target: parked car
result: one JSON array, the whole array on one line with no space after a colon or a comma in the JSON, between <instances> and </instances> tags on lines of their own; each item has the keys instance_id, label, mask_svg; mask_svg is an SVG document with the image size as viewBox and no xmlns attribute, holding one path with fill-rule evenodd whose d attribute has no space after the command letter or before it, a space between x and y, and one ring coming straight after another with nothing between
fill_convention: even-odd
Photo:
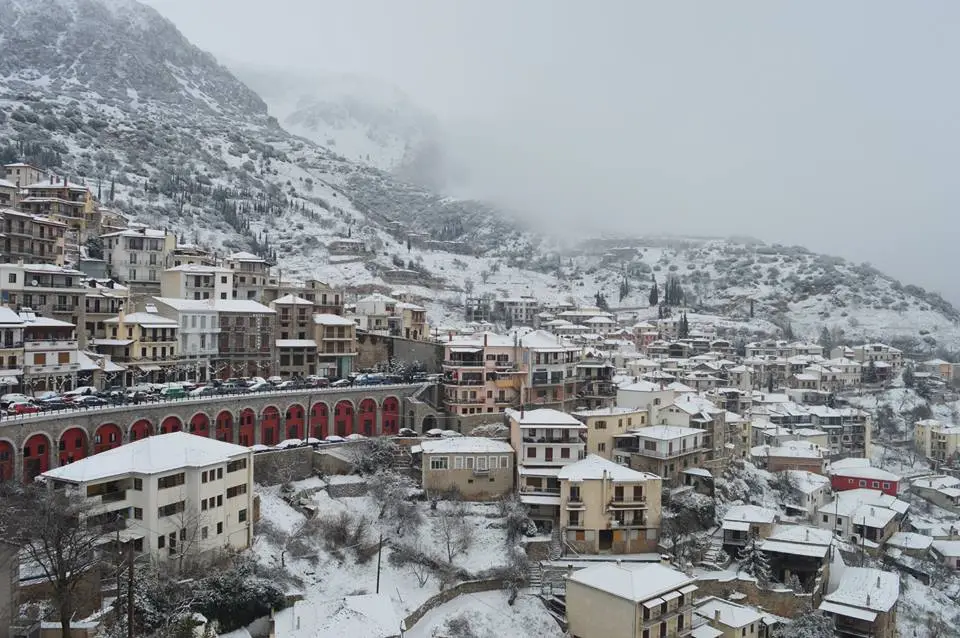
<instances>
[{"instance_id":1,"label":"parked car","mask_svg":"<svg viewBox=\"0 0 960 638\"><path fill-rule=\"evenodd\" d=\"M109 402L99 397L91 395L84 395L76 398L70 403L74 407L100 407L109 405Z\"/></svg>"},{"instance_id":2,"label":"parked car","mask_svg":"<svg viewBox=\"0 0 960 638\"><path fill-rule=\"evenodd\" d=\"M38 406L42 412L63 410L73 408L74 404L64 401L59 398L54 398L42 401L38 403Z\"/></svg>"},{"instance_id":3,"label":"parked car","mask_svg":"<svg viewBox=\"0 0 960 638\"><path fill-rule=\"evenodd\" d=\"M216 396L222 393L219 388L212 386L201 386L187 392L190 397L203 397Z\"/></svg>"},{"instance_id":4,"label":"parked car","mask_svg":"<svg viewBox=\"0 0 960 638\"><path fill-rule=\"evenodd\" d=\"M338 379L330 383L330 387L346 387L352 385L351 379L347 378Z\"/></svg>"},{"instance_id":5,"label":"parked car","mask_svg":"<svg viewBox=\"0 0 960 638\"><path fill-rule=\"evenodd\" d=\"M29 403L32 399L24 394L18 393L11 393L0 396L0 407L7 409L12 403Z\"/></svg>"},{"instance_id":6,"label":"parked car","mask_svg":"<svg viewBox=\"0 0 960 638\"><path fill-rule=\"evenodd\" d=\"M257 382L249 386L247 389L250 392L261 392L270 391L274 389L273 385L265 381L261 382Z\"/></svg>"},{"instance_id":7,"label":"parked car","mask_svg":"<svg viewBox=\"0 0 960 638\"><path fill-rule=\"evenodd\" d=\"M270 383L276 385L276 384L280 384L283 380L280 376L271 376L266 380Z\"/></svg>"},{"instance_id":8,"label":"parked car","mask_svg":"<svg viewBox=\"0 0 960 638\"><path fill-rule=\"evenodd\" d=\"M63 393L62 397L68 401L80 396L91 396L97 394L98 392L97 388L93 386L82 386Z\"/></svg>"},{"instance_id":9,"label":"parked car","mask_svg":"<svg viewBox=\"0 0 960 638\"><path fill-rule=\"evenodd\" d=\"M175 399L187 397L187 391L182 387L178 385L179 386L170 386L163 388L160 392L160 397L167 399Z\"/></svg>"},{"instance_id":10,"label":"parked car","mask_svg":"<svg viewBox=\"0 0 960 638\"><path fill-rule=\"evenodd\" d=\"M38 413L41 411L39 406L29 402L14 402L9 405L7 409L8 413L17 415L26 414Z\"/></svg>"}]
</instances>

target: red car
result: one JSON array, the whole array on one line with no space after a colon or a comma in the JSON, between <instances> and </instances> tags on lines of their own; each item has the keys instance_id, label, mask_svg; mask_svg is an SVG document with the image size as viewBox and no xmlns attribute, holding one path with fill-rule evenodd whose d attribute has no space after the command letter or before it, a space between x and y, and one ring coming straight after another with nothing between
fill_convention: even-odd
<instances>
[{"instance_id":1,"label":"red car","mask_svg":"<svg viewBox=\"0 0 960 638\"><path fill-rule=\"evenodd\" d=\"M40 407L31 403L20 402L11 404L8 408L8 413L17 415L22 414L40 413Z\"/></svg>"}]
</instances>

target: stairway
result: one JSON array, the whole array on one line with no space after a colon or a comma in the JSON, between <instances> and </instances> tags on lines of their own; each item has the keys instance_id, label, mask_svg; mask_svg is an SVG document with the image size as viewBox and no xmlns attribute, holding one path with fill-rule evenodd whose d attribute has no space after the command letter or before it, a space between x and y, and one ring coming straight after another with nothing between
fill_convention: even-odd
<instances>
[{"instance_id":1,"label":"stairway","mask_svg":"<svg viewBox=\"0 0 960 638\"><path fill-rule=\"evenodd\" d=\"M538 562L531 562L527 570L527 586L534 592L541 592L543 581L543 570L541 564Z\"/></svg>"},{"instance_id":2,"label":"stairway","mask_svg":"<svg viewBox=\"0 0 960 638\"><path fill-rule=\"evenodd\" d=\"M559 527L554 527L552 531L548 556L550 561L555 561L561 559L564 553L564 546L562 538L562 533Z\"/></svg>"}]
</instances>

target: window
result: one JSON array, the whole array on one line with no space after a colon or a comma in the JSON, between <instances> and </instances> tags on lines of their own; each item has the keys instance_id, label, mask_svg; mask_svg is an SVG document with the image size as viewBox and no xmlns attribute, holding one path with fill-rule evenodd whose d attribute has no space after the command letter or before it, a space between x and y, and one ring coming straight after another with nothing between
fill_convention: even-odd
<instances>
[{"instance_id":1,"label":"window","mask_svg":"<svg viewBox=\"0 0 960 638\"><path fill-rule=\"evenodd\" d=\"M17 277L16 273L9 273L8 278L8 283L12 283L13 284L17 283Z\"/></svg>"},{"instance_id":2,"label":"window","mask_svg":"<svg viewBox=\"0 0 960 638\"><path fill-rule=\"evenodd\" d=\"M598 452L605 452L606 446L605 447L605 442L601 442L599 443L598 444Z\"/></svg>"},{"instance_id":3,"label":"window","mask_svg":"<svg viewBox=\"0 0 960 638\"><path fill-rule=\"evenodd\" d=\"M169 504L158 508L158 518L174 515L184 511L185 501L180 501L178 502Z\"/></svg>"},{"instance_id":4,"label":"window","mask_svg":"<svg viewBox=\"0 0 960 638\"><path fill-rule=\"evenodd\" d=\"M860 480L859 483L859 487L866 487L866 480Z\"/></svg>"},{"instance_id":5,"label":"window","mask_svg":"<svg viewBox=\"0 0 960 638\"><path fill-rule=\"evenodd\" d=\"M595 424L595 429L606 429L606 422L601 420L602 421L596 421Z\"/></svg>"},{"instance_id":6,"label":"window","mask_svg":"<svg viewBox=\"0 0 960 638\"><path fill-rule=\"evenodd\" d=\"M223 524L222 522L218 522L217 525L217 534L219 535L223 533Z\"/></svg>"},{"instance_id":7,"label":"window","mask_svg":"<svg viewBox=\"0 0 960 638\"><path fill-rule=\"evenodd\" d=\"M247 486L245 483L243 484L228 488L226 495L228 499L233 498L237 496L242 495L247 493Z\"/></svg>"},{"instance_id":8,"label":"window","mask_svg":"<svg viewBox=\"0 0 960 638\"><path fill-rule=\"evenodd\" d=\"M238 516L238 521L242 523L246 521L247 519L247 511L248 510L244 509L239 511Z\"/></svg>"},{"instance_id":9,"label":"window","mask_svg":"<svg viewBox=\"0 0 960 638\"><path fill-rule=\"evenodd\" d=\"M430 470L444 470L449 468L449 457L443 456L438 457L431 457L430 462Z\"/></svg>"},{"instance_id":10,"label":"window","mask_svg":"<svg viewBox=\"0 0 960 638\"><path fill-rule=\"evenodd\" d=\"M481 471L487 469L487 457L481 456L476 457L476 469Z\"/></svg>"},{"instance_id":11,"label":"window","mask_svg":"<svg viewBox=\"0 0 960 638\"><path fill-rule=\"evenodd\" d=\"M208 527L204 526L206 527L202 527L201 532L201 539L205 541L208 537Z\"/></svg>"},{"instance_id":12,"label":"window","mask_svg":"<svg viewBox=\"0 0 960 638\"><path fill-rule=\"evenodd\" d=\"M183 485L185 482L185 474L183 473L163 477L158 480L158 489L163 489Z\"/></svg>"},{"instance_id":13,"label":"window","mask_svg":"<svg viewBox=\"0 0 960 638\"><path fill-rule=\"evenodd\" d=\"M509 468L509 461L510 457L508 456L501 456L500 459L499 466L501 469L505 469Z\"/></svg>"},{"instance_id":14,"label":"window","mask_svg":"<svg viewBox=\"0 0 960 638\"><path fill-rule=\"evenodd\" d=\"M136 491L142 491L143 487L143 483L142 479L138 478L134 478L133 481L133 489Z\"/></svg>"},{"instance_id":15,"label":"window","mask_svg":"<svg viewBox=\"0 0 960 638\"><path fill-rule=\"evenodd\" d=\"M186 528L181 528L179 531L179 537L181 541L185 541L186 539L186 532L187 532Z\"/></svg>"},{"instance_id":16,"label":"window","mask_svg":"<svg viewBox=\"0 0 960 638\"><path fill-rule=\"evenodd\" d=\"M562 448L561 447L560 456L562 458L570 458L570 449L566 447Z\"/></svg>"},{"instance_id":17,"label":"window","mask_svg":"<svg viewBox=\"0 0 960 638\"><path fill-rule=\"evenodd\" d=\"M134 510L134 518L137 520L142 520L143 518L143 510L144 509L135 507Z\"/></svg>"},{"instance_id":18,"label":"window","mask_svg":"<svg viewBox=\"0 0 960 638\"><path fill-rule=\"evenodd\" d=\"M536 456L536 449L533 447L528 447L527 450L527 455L526 453L527 458L535 458Z\"/></svg>"},{"instance_id":19,"label":"window","mask_svg":"<svg viewBox=\"0 0 960 638\"><path fill-rule=\"evenodd\" d=\"M227 473L246 469L247 465L247 459L243 458L232 461L227 464Z\"/></svg>"},{"instance_id":20,"label":"window","mask_svg":"<svg viewBox=\"0 0 960 638\"><path fill-rule=\"evenodd\" d=\"M157 543L157 547L162 550L165 546L165 541L166 539L164 535L159 535L158 538Z\"/></svg>"},{"instance_id":21,"label":"window","mask_svg":"<svg viewBox=\"0 0 960 638\"><path fill-rule=\"evenodd\" d=\"M223 469L222 467L217 469L217 479L219 480L223 478Z\"/></svg>"},{"instance_id":22,"label":"window","mask_svg":"<svg viewBox=\"0 0 960 638\"><path fill-rule=\"evenodd\" d=\"M202 478L202 483L207 483L208 481L208 475L207 471L203 471L201 476Z\"/></svg>"},{"instance_id":23,"label":"window","mask_svg":"<svg viewBox=\"0 0 960 638\"><path fill-rule=\"evenodd\" d=\"M205 512L208 508L208 503L207 499L203 499L201 502L201 510Z\"/></svg>"},{"instance_id":24,"label":"window","mask_svg":"<svg viewBox=\"0 0 960 638\"><path fill-rule=\"evenodd\" d=\"M223 495L218 495L217 498L217 507L221 507L223 504Z\"/></svg>"},{"instance_id":25,"label":"window","mask_svg":"<svg viewBox=\"0 0 960 638\"><path fill-rule=\"evenodd\" d=\"M872 483L872 487L875 488L879 488L880 484L879 485L879 481L873 481Z\"/></svg>"},{"instance_id":26,"label":"window","mask_svg":"<svg viewBox=\"0 0 960 638\"><path fill-rule=\"evenodd\" d=\"M455 458L454 456L454 469L458 470L463 469L464 465L464 457L460 456L456 456Z\"/></svg>"},{"instance_id":27,"label":"window","mask_svg":"<svg viewBox=\"0 0 960 638\"><path fill-rule=\"evenodd\" d=\"M890 483L888 482L884 482L883 485L883 489L890 489Z\"/></svg>"}]
</instances>

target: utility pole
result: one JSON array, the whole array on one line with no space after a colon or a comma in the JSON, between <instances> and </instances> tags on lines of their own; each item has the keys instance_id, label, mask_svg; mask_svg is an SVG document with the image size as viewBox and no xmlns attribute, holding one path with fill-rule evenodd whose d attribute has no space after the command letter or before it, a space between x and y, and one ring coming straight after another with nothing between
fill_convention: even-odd
<instances>
[{"instance_id":1,"label":"utility pole","mask_svg":"<svg viewBox=\"0 0 960 638\"><path fill-rule=\"evenodd\" d=\"M377 566L376 593L379 594L380 581L381 565L381 559L383 538L383 534L381 529L379 536L378 550L377 559Z\"/></svg>"},{"instance_id":2,"label":"utility pole","mask_svg":"<svg viewBox=\"0 0 960 638\"><path fill-rule=\"evenodd\" d=\"M128 575L127 608L127 638L134 638L134 589L133 585L134 581L134 563L133 546L131 542L127 549Z\"/></svg>"}]
</instances>

